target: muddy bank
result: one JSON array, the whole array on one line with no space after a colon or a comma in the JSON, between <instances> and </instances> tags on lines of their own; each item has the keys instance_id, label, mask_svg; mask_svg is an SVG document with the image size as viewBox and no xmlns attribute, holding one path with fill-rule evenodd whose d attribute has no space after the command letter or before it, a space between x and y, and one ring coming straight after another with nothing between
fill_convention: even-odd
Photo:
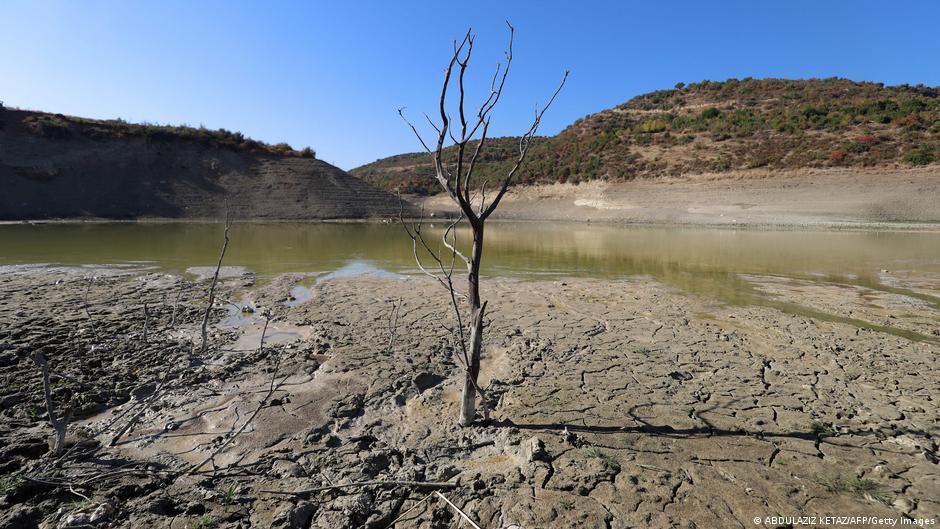
<instances>
[{"instance_id":1,"label":"muddy bank","mask_svg":"<svg viewBox=\"0 0 940 529\"><path fill-rule=\"evenodd\" d=\"M502 201L495 217L510 220L550 220L601 221L646 224L672 224L716 226L820 228L940 229L940 172L935 168L913 169L828 169L789 171L768 171L756 170L615 183L589 182L578 185L561 184L515 187ZM428 198L412 198L414 202L422 201L428 211L453 212L455 208L444 195Z\"/></svg>"},{"instance_id":2,"label":"muddy bank","mask_svg":"<svg viewBox=\"0 0 940 529\"><path fill-rule=\"evenodd\" d=\"M305 274L285 274L259 284L249 272L225 278L206 353L192 347L208 282L139 269L6 268L0 280L0 344L3 493L2 527L57 527L80 522L113 527L453 527L458 514L419 482L447 483L438 491L483 527L751 527L755 516L826 514L940 519L938 444L940 376L937 372L940 276L909 272L884 276L894 291L763 276L746 277L767 297L767 305L733 306L679 292L651 279L523 281L493 278L483 288L490 307L482 382L497 401L491 424L456 427L459 370L446 326L453 324L436 283L413 277L332 277L312 283ZM47 455L48 428L31 353L40 346L52 362L56 402L73 401L75 410L69 453L56 460ZM788 310L793 304L835 317L823 320ZM140 410L145 410L111 447L117 430ZM299 284L310 286L303 300L289 294ZM876 329L904 329L908 338ZM358 485L377 481L413 484Z\"/></svg>"}]
</instances>

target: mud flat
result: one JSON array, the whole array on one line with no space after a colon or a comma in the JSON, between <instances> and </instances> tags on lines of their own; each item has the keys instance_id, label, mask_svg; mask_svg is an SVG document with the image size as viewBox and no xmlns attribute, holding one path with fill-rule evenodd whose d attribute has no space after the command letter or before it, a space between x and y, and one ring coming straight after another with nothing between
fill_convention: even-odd
<instances>
[{"instance_id":1,"label":"mud flat","mask_svg":"<svg viewBox=\"0 0 940 529\"><path fill-rule=\"evenodd\" d=\"M302 274L286 274L261 282L245 271L223 279L221 299L256 308L232 323L232 303L214 310L209 351L193 348L208 281L136 268L6 267L0 275L0 435L3 500L0 527L63 527L84 524L115 527L455 527L458 515L427 487L363 482L448 482L440 492L482 527L754 527L754 518L782 515L859 515L940 521L940 470L938 460L940 377L940 275L924 273L885 274L883 289L756 275L745 277L767 303L739 306L691 295L644 277L607 280L580 278L543 280L493 279L484 282L484 296L490 300L483 382L497 401L491 422L464 429L455 425L459 370L445 326L453 324L438 286L424 277L338 277L315 281ZM50 434L32 353L39 348L51 361L55 401L72 401L74 416L67 454L57 459L47 455ZM289 294L300 283L310 288L309 300L290 303ZM111 445L117 431L141 410L132 427Z\"/></svg>"}]
</instances>

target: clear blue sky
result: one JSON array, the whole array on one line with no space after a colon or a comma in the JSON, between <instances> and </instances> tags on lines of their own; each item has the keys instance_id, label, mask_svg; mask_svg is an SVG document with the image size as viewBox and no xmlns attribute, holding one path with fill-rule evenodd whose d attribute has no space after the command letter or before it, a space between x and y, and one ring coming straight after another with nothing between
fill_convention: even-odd
<instances>
[{"instance_id":1,"label":"clear blue sky","mask_svg":"<svg viewBox=\"0 0 940 529\"><path fill-rule=\"evenodd\" d=\"M572 70L569 84L544 122L543 133L554 134L579 117L619 104L640 93L684 82L735 77L842 77L883 82L940 85L940 1L671 1L415 2L140 1L4 0L0 5L0 99L8 105L90 117L225 127L268 142L286 141L297 147L311 145L321 158L347 169L391 154L418 150L416 142L394 112L398 106L407 106L414 117L432 110L452 41L471 25L477 35L475 87L479 96L507 38L503 20L510 19L517 29L516 55L507 95L491 127L496 135L518 134L526 128L536 102L546 99L565 68Z\"/></svg>"}]
</instances>

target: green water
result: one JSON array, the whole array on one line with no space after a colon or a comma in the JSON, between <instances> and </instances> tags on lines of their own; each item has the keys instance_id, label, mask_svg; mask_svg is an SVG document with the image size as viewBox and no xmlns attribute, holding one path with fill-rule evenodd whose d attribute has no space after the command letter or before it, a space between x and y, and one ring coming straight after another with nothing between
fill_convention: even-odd
<instances>
[{"instance_id":1,"label":"green water","mask_svg":"<svg viewBox=\"0 0 940 529\"><path fill-rule=\"evenodd\" d=\"M484 272L491 275L524 274L580 275L605 277L647 274L677 283L694 282L709 274L740 273L766 273L792 276L811 274L876 283L880 269L940 271L940 233L813 231L740 231L721 229L622 226L589 224L490 223L487 227ZM180 271L192 266L215 264L221 242L222 229L220 225L201 223L2 224L0 227L0 264L45 263L74 264L110 264L147 263L168 271ZM246 266L262 276L291 271L331 271L353 263L365 263L390 271L401 272L415 269L410 241L399 226L383 224L331 224L252 223L233 225L226 264ZM429 240L436 245L442 228L431 224L426 230Z\"/></svg>"},{"instance_id":2,"label":"green water","mask_svg":"<svg viewBox=\"0 0 940 529\"><path fill-rule=\"evenodd\" d=\"M892 271L940 272L940 233L736 230L670 227L628 227L609 225L565 223L490 223L487 227L483 274L530 277L559 276L621 277L647 275L684 291L733 303L772 305L776 302L757 293L740 274L765 274L863 286L916 296L937 307L938 298L882 285L878 275L883 268ZM178 273L192 266L212 266L218 257L222 232L221 225L201 223L117 223L109 224L0 224L0 264L50 263L63 264L142 264ZM233 226L225 264L249 267L262 278L284 272L324 272L371 269L408 273L416 271L410 241L400 226L384 224L336 224L246 223ZM443 226L430 224L424 230L432 244L437 246ZM789 312L800 312L799 307L777 306ZM806 316L825 317L811 311L802 311Z\"/></svg>"}]
</instances>

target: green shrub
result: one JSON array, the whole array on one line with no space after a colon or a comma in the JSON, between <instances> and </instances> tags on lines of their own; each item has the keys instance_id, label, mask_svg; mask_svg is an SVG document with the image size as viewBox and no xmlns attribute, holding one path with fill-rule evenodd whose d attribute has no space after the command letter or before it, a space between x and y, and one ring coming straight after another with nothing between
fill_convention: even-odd
<instances>
[{"instance_id":1,"label":"green shrub","mask_svg":"<svg viewBox=\"0 0 940 529\"><path fill-rule=\"evenodd\" d=\"M308 146L304 148L304 149L300 151L300 156L306 158L316 158L316 154L315 151Z\"/></svg>"},{"instance_id":2,"label":"green shrub","mask_svg":"<svg viewBox=\"0 0 940 529\"><path fill-rule=\"evenodd\" d=\"M713 107L705 109L701 114L702 119L711 119L719 117L721 115L721 111Z\"/></svg>"},{"instance_id":3,"label":"green shrub","mask_svg":"<svg viewBox=\"0 0 940 529\"><path fill-rule=\"evenodd\" d=\"M44 138L59 139L71 136L71 128L69 123L61 116L41 115L39 116L29 116L22 121L26 127L33 135Z\"/></svg>"},{"instance_id":4,"label":"green shrub","mask_svg":"<svg viewBox=\"0 0 940 529\"><path fill-rule=\"evenodd\" d=\"M641 133L645 134L662 132L668 130L668 125L663 119L654 119L645 121L637 126L636 130Z\"/></svg>"},{"instance_id":5,"label":"green shrub","mask_svg":"<svg viewBox=\"0 0 940 529\"><path fill-rule=\"evenodd\" d=\"M869 145L858 141L852 141L845 144L844 150L849 153L860 154L866 152L870 149Z\"/></svg>"},{"instance_id":6,"label":"green shrub","mask_svg":"<svg viewBox=\"0 0 940 529\"><path fill-rule=\"evenodd\" d=\"M926 165L936 161L936 157L935 150L927 147L922 147L908 152L903 156L903 160L913 165Z\"/></svg>"}]
</instances>

